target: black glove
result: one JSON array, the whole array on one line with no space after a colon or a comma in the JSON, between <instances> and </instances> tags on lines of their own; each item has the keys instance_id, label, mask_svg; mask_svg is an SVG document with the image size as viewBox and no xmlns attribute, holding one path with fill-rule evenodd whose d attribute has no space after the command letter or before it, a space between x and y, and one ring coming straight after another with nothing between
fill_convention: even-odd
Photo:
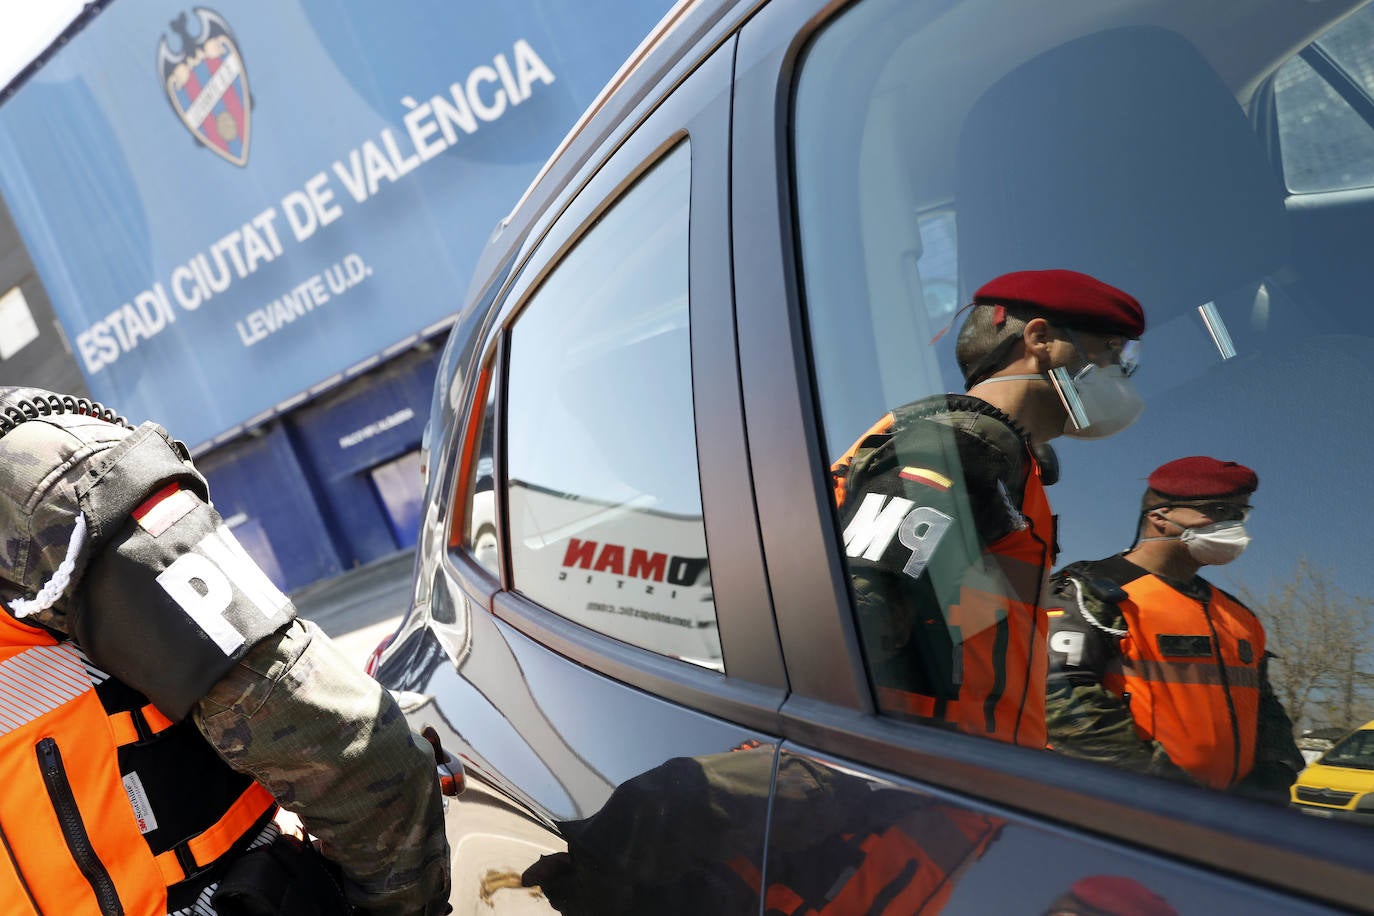
<instances>
[{"instance_id":1,"label":"black glove","mask_svg":"<svg viewBox=\"0 0 1374 916\"><path fill-rule=\"evenodd\" d=\"M220 916L350 916L353 912L327 862L313 847L294 837L283 835L270 844L250 850L232 864L212 898L213 905Z\"/></svg>"}]
</instances>

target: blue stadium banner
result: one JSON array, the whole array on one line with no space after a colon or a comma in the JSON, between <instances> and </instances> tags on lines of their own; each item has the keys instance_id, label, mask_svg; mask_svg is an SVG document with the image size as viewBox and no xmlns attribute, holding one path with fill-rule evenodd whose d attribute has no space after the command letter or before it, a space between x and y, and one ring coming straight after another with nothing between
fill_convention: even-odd
<instances>
[{"instance_id":1,"label":"blue stadium banner","mask_svg":"<svg viewBox=\"0 0 1374 916\"><path fill-rule=\"evenodd\" d=\"M209 442L441 323L459 307L481 247L581 112L671 5L669 0L419 0L395 5L353 0L244 0L217 6L182 6L182 0L119 0L106 8L0 109L0 186L94 396L133 419L154 418L194 445Z\"/></svg>"}]
</instances>

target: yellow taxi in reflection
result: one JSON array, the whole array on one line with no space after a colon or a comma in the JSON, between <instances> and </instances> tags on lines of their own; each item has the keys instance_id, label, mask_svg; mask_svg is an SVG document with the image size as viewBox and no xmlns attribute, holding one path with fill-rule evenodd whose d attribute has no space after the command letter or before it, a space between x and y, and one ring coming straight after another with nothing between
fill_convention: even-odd
<instances>
[{"instance_id":1,"label":"yellow taxi in reflection","mask_svg":"<svg viewBox=\"0 0 1374 916\"><path fill-rule=\"evenodd\" d=\"M1347 736L1302 771L1290 791L1292 803L1306 812L1323 816L1364 821L1374 824L1374 720Z\"/></svg>"}]
</instances>

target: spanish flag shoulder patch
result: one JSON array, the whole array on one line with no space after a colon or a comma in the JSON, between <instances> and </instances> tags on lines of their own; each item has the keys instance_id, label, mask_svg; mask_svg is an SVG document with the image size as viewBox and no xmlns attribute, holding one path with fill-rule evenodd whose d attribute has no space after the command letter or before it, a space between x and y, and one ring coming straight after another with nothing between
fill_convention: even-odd
<instances>
[{"instance_id":1,"label":"spanish flag shoulder patch","mask_svg":"<svg viewBox=\"0 0 1374 916\"><path fill-rule=\"evenodd\" d=\"M182 489L178 483L172 483L156 493L134 510L132 514L137 523L154 537L158 537L196 507L199 501L192 492Z\"/></svg>"},{"instance_id":2,"label":"spanish flag shoulder patch","mask_svg":"<svg viewBox=\"0 0 1374 916\"><path fill-rule=\"evenodd\" d=\"M932 469L909 466L902 468L898 475L901 479L923 484L941 491L948 491L952 485L952 479Z\"/></svg>"}]
</instances>

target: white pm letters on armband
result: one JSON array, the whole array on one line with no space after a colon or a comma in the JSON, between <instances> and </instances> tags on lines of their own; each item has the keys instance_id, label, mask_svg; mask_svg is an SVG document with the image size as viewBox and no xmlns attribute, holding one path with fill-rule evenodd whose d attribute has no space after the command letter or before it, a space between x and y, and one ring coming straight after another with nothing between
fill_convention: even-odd
<instances>
[{"instance_id":1,"label":"white pm letters on armband","mask_svg":"<svg viewBox=\"0 0 1374 916\"><path fill-rule=\"evenodd\" d=\"M1064 654L1068 665L1076 667L1082 664L1085 641L1085 633L1063 630L1051 634L1049 641L1050 650Z\"/></svg>"},{"instance_id":2,"label":"white pm letters on armband","mask_svg":"<svg viewBox=\"0 0 1374 916\"><path fill-rule=\"evenodd\" d=\"M917 578L923 573L946 530L953 522L952 517L933 508L923 506L915 509L904 519L899 531L900 542L912 550L903 570L907 575Z\"/></svg>"},{"instance_id":3,"label":"white pm letters on armband","mask_svg":"<svg viewBox=\"0 0 1374 916\"><path fill-rule=\"evenodd\" d=\"M911 553L903 568L903 573L918 579L929 563L943 535L953 522L952 517L931 507L917 505L911 500L899 497L886 498L880 494L870 493L859 506L844 533L847 556L875 560L881 558L895 536Z\"/></svg>"},{"instance_id":4,"label":"white pm letters on armband","mask_svg":"<svg viewBox=\"0 0 1374 916\"><path fill-rule=\"evenodd\" d=\"M247 603L269 620L288 604L287 599L253 561L227 528L222 525L198 542L194 552L183 554L157 576L157 582L226 655L231 655L245 642L245 637L232 623L226 613L234 603L236 590L248 599Z\"/></svg>"}]
</instances>

